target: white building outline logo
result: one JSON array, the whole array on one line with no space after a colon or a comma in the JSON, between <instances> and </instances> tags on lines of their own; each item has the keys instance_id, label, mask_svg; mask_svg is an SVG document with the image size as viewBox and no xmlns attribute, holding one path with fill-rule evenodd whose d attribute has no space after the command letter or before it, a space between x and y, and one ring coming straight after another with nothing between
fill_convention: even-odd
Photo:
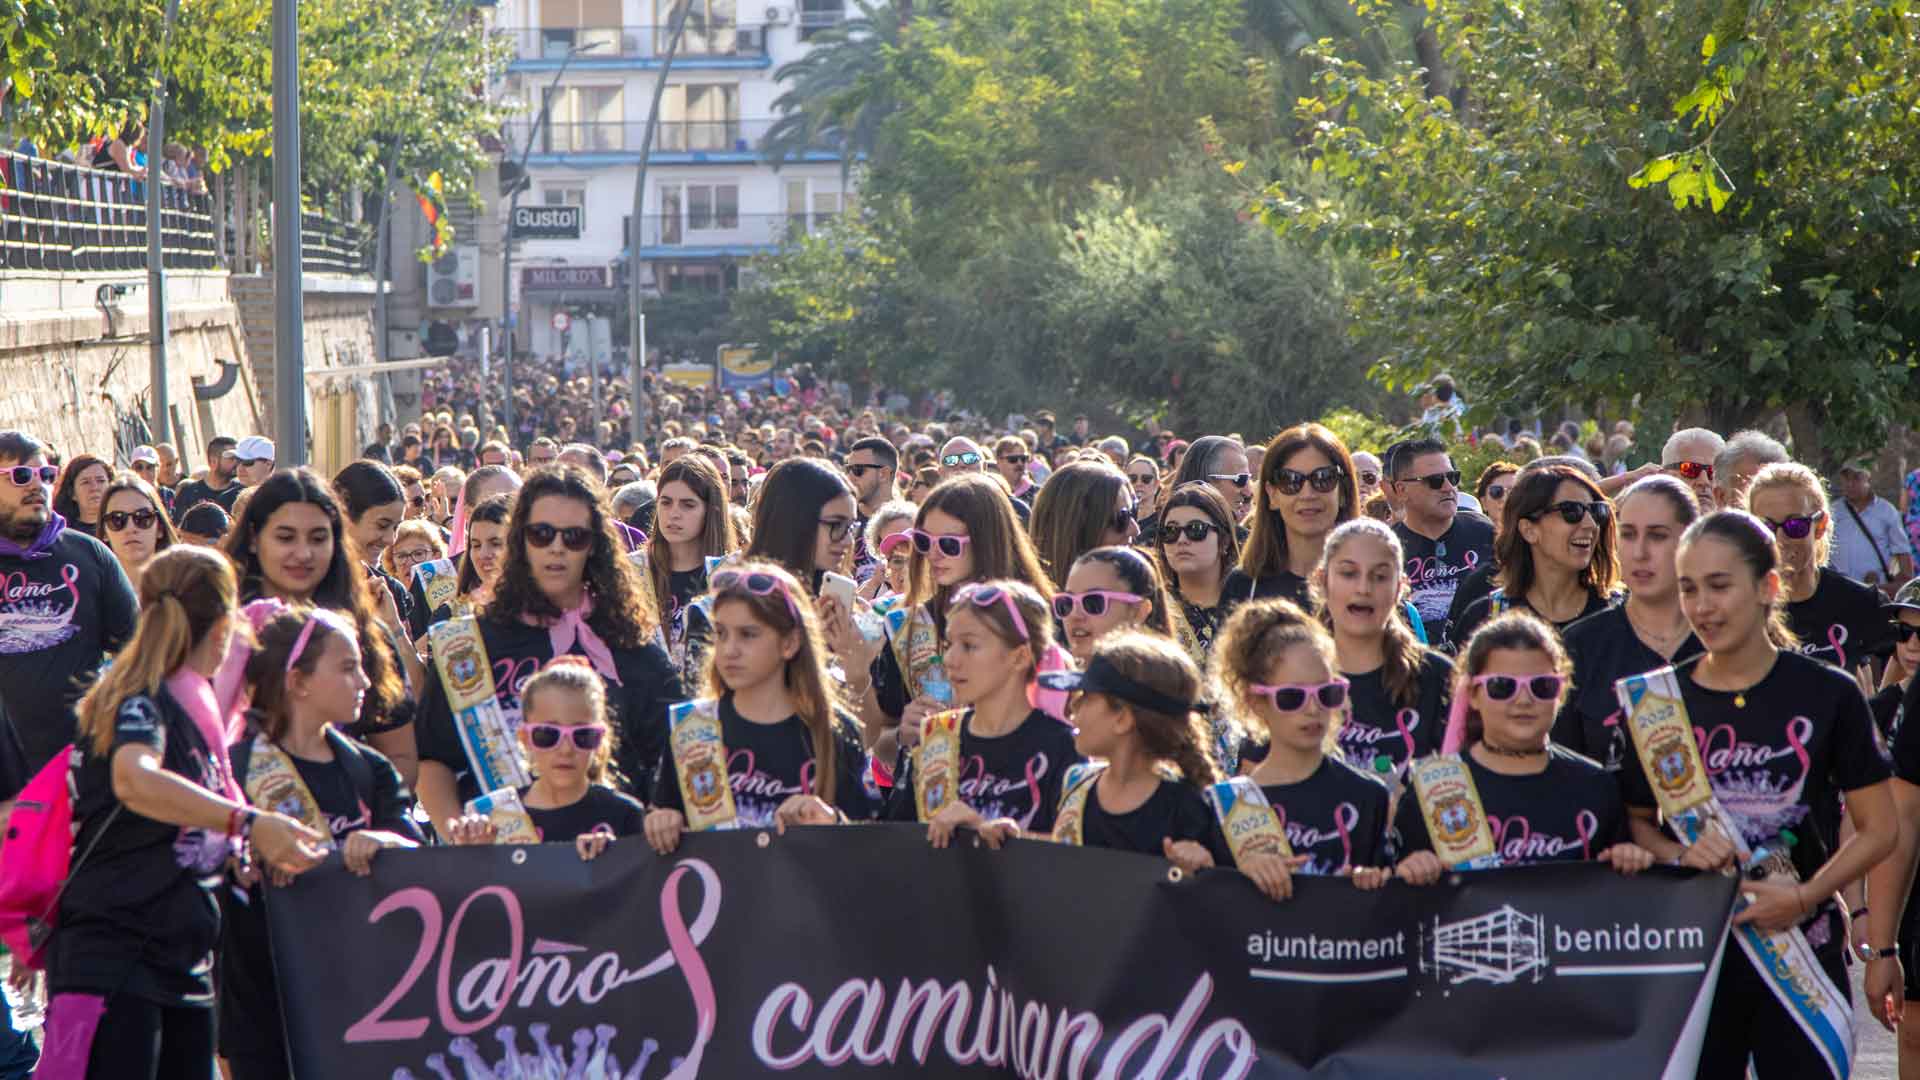
<instances>
[{"instance_id":1,"label":"white building outline logo","mask_svg":"<svg viewBox=\"0 0 1920 1080\"><path fill-rule=\"evenodd\" d=\"M1441 922L1438 916L1431 921L1431 948L1421 948L1421 970L1452 986L1471 981L1483 981L1499 985L1510 984L1525 978L1537 983L1544 978L1548 966L1545 925L1541 917L1522 913L1510 905L1505 905L1482 916L1454 922Z\"/></svg>"}]
</instances>

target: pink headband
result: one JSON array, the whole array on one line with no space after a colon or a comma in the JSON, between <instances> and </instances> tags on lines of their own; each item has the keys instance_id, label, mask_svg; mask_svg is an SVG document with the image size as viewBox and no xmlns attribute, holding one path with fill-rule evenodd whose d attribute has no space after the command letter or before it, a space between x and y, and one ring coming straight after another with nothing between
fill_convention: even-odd
<instances>
[{"instance_id":1,"label":"pink headband","mask_svg":"<svg viewBox=\"0 0 1920 1080\"><path fill-rule=\"evenodd\" d=\"M294 642L285 666L285 672L291 672L303 654L309 642L316 624L325 624L327 628L350 638L355 634L354 626L337 613L329 609L316 607L311 611Z\"/></svg>"}]
</instances>

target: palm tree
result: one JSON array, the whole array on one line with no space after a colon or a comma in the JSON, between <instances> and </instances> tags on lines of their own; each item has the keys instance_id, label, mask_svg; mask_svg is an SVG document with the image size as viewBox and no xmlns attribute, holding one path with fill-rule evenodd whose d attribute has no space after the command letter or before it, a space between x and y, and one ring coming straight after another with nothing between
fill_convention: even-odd
<instances>
[{"instance_id":1,"label":"palm tree","mask_svg":"<svg viewBox=\"0 0 1920 1080\"><path fill-rule=\"evenodd\" d=\"M761 151L775 167L823 144L839 149L843 192L855 159L875 160L884 152L879 135L883 124L900 106L889 69L889 56L902 46L914 14L912 0L890 3L855 0L860 15L814 35L812 49L804 57L781 66L775 77L789 86L773 103L780 115L761 142Z\"/></svg>"}]
</instances>

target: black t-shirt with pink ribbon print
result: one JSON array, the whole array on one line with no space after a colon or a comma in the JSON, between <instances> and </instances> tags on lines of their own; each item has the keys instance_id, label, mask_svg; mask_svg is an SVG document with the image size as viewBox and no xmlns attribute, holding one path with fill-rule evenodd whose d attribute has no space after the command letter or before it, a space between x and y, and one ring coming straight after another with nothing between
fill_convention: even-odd
<instances>
[{"instance_id":1,"label":"black t-shirt with pink ribbon print","mask_svg":"<svg viewBox=\"0 0 1920 1080\"><path fill-rule=\"evenodd\" d=\"M1866 700L1853 677L1828 664L1795 652L1781 651L1767 676L1739 694L1700 687L1693 678L1698 659L1675 669L1682 695L1712 788L1749 845L1773 849L1790 842L1793 863L1804 881L1811 878L1838 846L1842 794L1889 779L1890 767L1877 739ZM1652 808L1658 805L1637 754L1627 758L1621 774L1628 805Z\"/></svg>"},{"instance_id":2,"label":"black t-shirt with pink ribbon print","mask_svg":"<svg viewBox=\"0 0 1920 1080\"><path fill-rule=\"evenodd\" d=\"M1262 785L1262 791L1282 822L1295 855L1310 858L1296 873L1331 875L1355 868L1393 865L1392 851L1388 836L1389 791L1384 781L1333 756L1324 758L1319 768L1305 779L1294 784Z\"/></svg>"},{"instance_id":3,"label":"black t-shirt with pink ribbon print","mask_svg":"<svg viewBox=\"0 0 1920 1080\"><path fill-rule=\"evenodd\" d=\"M968 710L962 726L958 791L962 800L987 820L1011 817L1025 832L1046 833L1053 828L1067 768L1085 759L1074 746L1073 728L1040 710L1033 710L1013 731L997 737L981 737L972 732L973 710ZM886 813L887 820L912 821L917 818L912 761L915 755L904 752Z\"/></svg>"},{"instance_id":4,"label":"black t-shirt with pink ribbon print","mask_svg":"<svg viewBox=\"0 0 1920 1080\"><path fill-rule=\"evenodd\" d=\"M1804 601L1790 602L1787 608L1788 625L1800 639L1801 652L1851 671L1871 656L1886 656L1892 645L1892 626L1883 607L1880 593L1829 568L1821 568L1814 594Z\"/></svg>"},{"instance_id":5,"label":"black t-shirt with pink ribbon print","mask_svg":"<svg viewBox=\"0 0 1920 1080\"><path fill-rule=\"evenodd\" d=\"M1611 776L1594 761L1556 746L1550 747L1546 768L1539 773L1516 775L1494 772L1475 759L1470 751L1463 754L1489 822L1498 856L1504 865L1590 860L1606 849L1629 838L1628 820L1618 787ZM1394 824L1402 855L1434 849L1425 819L1411 787L1397 807Z\"/></svg>"},{"instance_id":6,"label":"black t-shirt with pink ribbon print","mask_svg":"<svg viewBox=\"0 0 1920 1080\"><path fill-rule=\"evenodd\" d=\"M644 830L645 807L637 800L603 785L589 785L582 798L566 806L544 809L525 805L527 813L544 843L572 843L581 835L603 833L616 837L640 835ZM523 804L531 787L519 789Z\"/></svg>"},{"instance_id":7,"label":"black t-shirt with pink ribbon print","mask_svg":"<svg viewBox=\"0 0 1920 1080\"><path fill-rule=\"evenodd\" d=\"M1412 602L1426 628L1430 644L1443 648L1454 641L1448 617L1454 596L1462 580L1477 569L1493 562L1494 530L1489 518L1467 511L1459 511L1447 531L1436 541L1416 532L1401 522L1392 527L1402 543Z\"/></svg>"},{"instance_id":8,"label":"black t-shirt with pink ribbon print","mask_svg":"<svg viewBox=\"0 0 1920 1080\"><path fill-rule=\"evenodd\" d=\"M1343 674L1349 681L1350 710L1336 737L1346 762L1367 773L1399 772L1410 760L1437 751L1443 738L1453 664L1444 656L1431 650L1423 652L1412 702L1397 702L1385 682L1382 669L1358 674Z\"/></svg>"}]
</instances>

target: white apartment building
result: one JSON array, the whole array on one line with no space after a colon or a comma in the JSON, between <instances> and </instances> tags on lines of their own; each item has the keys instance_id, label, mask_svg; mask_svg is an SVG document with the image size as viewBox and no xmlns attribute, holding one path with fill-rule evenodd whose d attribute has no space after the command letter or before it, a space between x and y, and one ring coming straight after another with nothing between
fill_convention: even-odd
<instances>
[{"instance_id":1,"label":"white apartment building","mask_svg":"<svg viewBox=\"0 0 1920 1080\"><path fill-rule=\"evenodd\" d=\"M515 46L505 92L529 104L526 113L508 124L501 167L507 175L525 153L527 184L519 208L581 207L577 238L563 215L524 215L533 231L562 232L558 239L516 234L508 302L518 311L518 346L539 356L561 351L551 315L561 309L573 316L567 351L607 348L606 320L626 308L625 275L632 258L648 292L733 290L749 257L774 250L793 231L814 228L845 208L840 157L833 149L815 150L774 169L759 147L775 116L776 69L804 54L811 36L845 19L844 0L502 0L491 21ZM687 2L695 4L665 89L648 167L644 207L637 229L631 220L639 151L674 19ZM477 272L499 281L500 261L483 258ZM550 109L543 129L533 132L542 100ZM503 197L490 214L505 223L508 203Z\"/></svg>"}]
</instances>

